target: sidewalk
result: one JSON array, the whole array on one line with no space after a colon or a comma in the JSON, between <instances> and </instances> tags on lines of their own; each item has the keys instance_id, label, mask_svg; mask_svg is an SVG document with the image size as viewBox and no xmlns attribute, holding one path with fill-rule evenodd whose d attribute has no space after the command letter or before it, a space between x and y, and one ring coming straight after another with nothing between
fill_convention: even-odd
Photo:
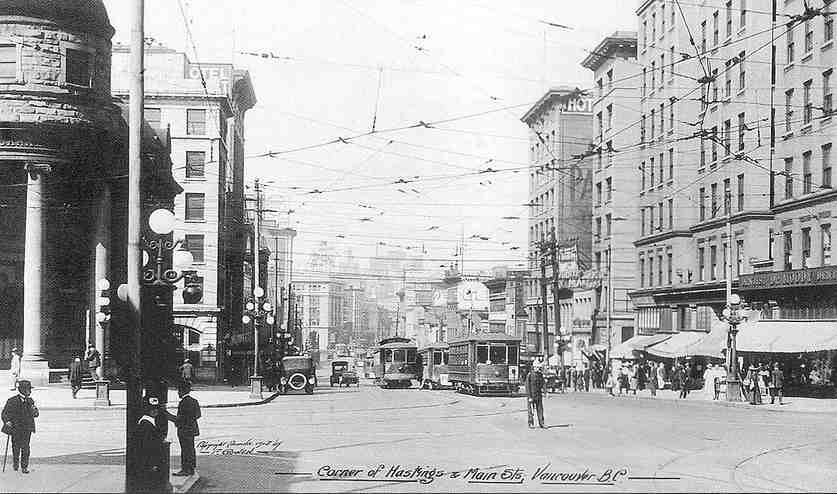
<instances>
[{"instance_id":1,"label":"sidewalk","mask_svg":"<svg viewBox=\"0 0 837 494\"><path fill-rule=\"evenodd\" d=\"M751 406L748 401L736 402L726 401L722 393L718 400L713 400L711 394L701 390L691 391L686 399L679 399L679 392L668 390L657 390L657 397L652 397L649 390L642 390L633 395L633 393L620 395L617 393L613 399L663 400L731 407L741 407L776 412L822 413L837 414L837 399L831 399L796 397L783 397L783 405L776 404L770 405L770 397L763 397L763 405ZM594 389L589 392L606 395L606 391L602 389ZM567 394L576 393L568 389Z\"/></svg>"},{"instance_id":2,"label":"sidewalk","mask_svg":"<svg viewBox=\"0 0 837 494\"><path fill-rule=\"evenodd\" d=\"M30 474L26 475L13 471L11 465L7 465L5 473L0 473L0 493L23 492L36 492L79 493L87 492L104 493L120 493L125 491L125 467L120 465L82 464L46 464L39 461L34 461ZM169 477L174 493L184 493L189 491L199 478L199 471L191 477Z\"/></svg>"},{"instance_id":3,"label":"sidewalk","mask_svg":"<svg viewBox=\"0 0 837 494\"><path fill-rule=\"evenodd\" d=\"M126 390L110 390L111 407L98 407L94 406L95 398L95 390L80 390L77 399L73 399L71 391L67 385L56 384L44 387L34 388L32 396L40 409L66 410L81 409L124 409L126 405ZM263 400L250 399L248 386L239 386L235 388L222 385L205 385L195 384L192 392L203 408L212 408L256 405L264 403L272 398L273 392L262 392ZM167 408L176 408L179 401L176 389L169 389ZM8 396L12 395L13 391L8 391Z\"/></svg>"}]
</instances>

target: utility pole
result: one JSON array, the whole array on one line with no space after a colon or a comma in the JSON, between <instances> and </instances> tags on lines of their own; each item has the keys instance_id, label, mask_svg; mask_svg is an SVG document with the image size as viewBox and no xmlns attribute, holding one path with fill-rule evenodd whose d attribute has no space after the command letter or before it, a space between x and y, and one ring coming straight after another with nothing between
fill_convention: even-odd
<instances>
[{"instance_id":1,"label":"utility pole","mask_svg":"<svg viewBox=\"0 0 837 494\"><path fill-rule=\"evenodd\" d=\"M259 275L260 273L260 219L262 213L261 194L259 179L256 177L254 186L256 197L256 207L254 225L254 234L255 238L253 250L254 250L254 265L253 276L255 288L254 293L259 291L260 285ZM253 377L258 376L259 356L259 323L255 319L253 323L254 329L254 358ZM257 310L260 310L260 297L256 296L255 301Z\"/></svg>"},{"instance_id":2,"label":"utility pole","mask_svg":"<svg viewBox=\"0 0 837 494\"><path fill-rule=\"evenodd\" d=\"M548 322L549 316L548 311L547 292L546 269L547 244L545 241L541 241L539 246L540 250L541 276L541 307L543 320L542 323L542 337L538 337L537 353L541 353L542 350L546 357L548 350L544 347L548 346ZM543 350L540 349L544 346Z\"/></svg>"},{"instance_id":3,"label":"utility pole","mask_svg":"<svg viewBox=\"0 0 837 494\"><path fill-rule=\"evenodd\" d=\"M560 330L561 324L560 291L559 268L557 251L558 247L554 226L550 233L551 237L550 241L551 261L553 272L553 288L554 322L555 330L554 341L559 343L556 351L560 359L561 369L564 365L563 357L564 353L560 342L563 335ZM549 356L548 340L548 336L544 342L546 349L546 355Z\"/></svg>"},{"instance_id":4,"label":"utility pole","mask_svg":"<svg viewBox=\"0 0 837 494\"><path fill-rule=\"evenodd\" d=\"M133 0L130 54L129 123L128 194L127 284L128 288L127 303L129 312L127 337L128 349L128 362L126 380L126 442L125 465L125 492L136 492L139 488L139 453L134 433L142 413L141 322L141 231L142 203L141 199L142 133L144 112L144 0Z\"/></svg>"}]
</instances>

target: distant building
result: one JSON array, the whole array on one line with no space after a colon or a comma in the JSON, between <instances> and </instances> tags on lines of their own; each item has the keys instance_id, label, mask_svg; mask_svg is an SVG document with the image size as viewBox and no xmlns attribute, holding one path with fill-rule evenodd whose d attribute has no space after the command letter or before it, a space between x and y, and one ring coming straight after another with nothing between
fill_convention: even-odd
<instances>
[{"instance_id":1,"label":"distant building","mask_svg":"<svg viewBox=\"0 0 837 494\"><path fill-rule=\"evenodd\" d=\"M317 361L326 360L334 354L338 340L338 336L342 329L344 317L344 285L340 282L333 280L327 275L301 275L296 277L292 283L295 298L296 314L300 318L305 340L305 351L311 354Z\"/></svg>"}]
</instances>

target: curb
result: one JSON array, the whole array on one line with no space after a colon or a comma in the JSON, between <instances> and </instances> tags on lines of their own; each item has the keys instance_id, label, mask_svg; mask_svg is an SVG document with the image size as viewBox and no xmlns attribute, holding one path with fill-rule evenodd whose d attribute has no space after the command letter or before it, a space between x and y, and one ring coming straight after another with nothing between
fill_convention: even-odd
<instances>
[{"instance_id":1,"label":"curb","mask_svg":"<svg viewBox=\"0 0 837 494\"><path fill-rule=\"evenodd\" d=\"M201 405L201 408L230 408L262 405L270 403L281 394L277 391L266 398L258 401L253 401L233 403L218 403ZM83 410L122 410L126 409L126 404L119 404L120 405L83 407L77 406L54 406L44 405L38 406L39 410L55 410L60 411ZM166 409L177 409L177 403L172 404L167 404Z\"/></svg>"},{"instance_id":2,"label":"curb","mask_svg":"<svg viewBox=\"0 0 837 494\"><path fill-rule=\"evenodd\" d=\"M172 486L172 493L187 493L196 485L197 481L201 478L198 472L196 472L189 477L183 478L183 484L173 482L171 481L173 478L180 479L180 477L170 477L170 483Z\"/></svg>"},{"instance_id":3,"label":"curb","mask_svg":"<svg viewBox=\"0 0 837 494\"><path fill-rule=\"evenodd\" d=\"M752 405L748 401L732 402L724 400L699 400L679 399L657 398L649 396L629 395L616 395L614 399L626 399L652 401L670 402L677 404L683 403L694 404L701 406L718 406L730 408L741 408L756 411L778 413L822 414L834 414L833 410L824 410L820 411L812 410L802 410L787 408L788 405L780 405L786 408L767 408L763 406L770 404ZM609 396L605 393L596 393L602 396Z\"/></svg>"}]
</instances>

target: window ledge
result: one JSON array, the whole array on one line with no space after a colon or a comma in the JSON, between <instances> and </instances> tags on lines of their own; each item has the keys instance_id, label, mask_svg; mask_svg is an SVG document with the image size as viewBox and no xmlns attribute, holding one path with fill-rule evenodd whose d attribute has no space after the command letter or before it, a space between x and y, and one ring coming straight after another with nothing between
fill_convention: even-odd
<instances>
[{"instance_id":1,"label":"window ledge","mask_svg":"<svg viewBox=\"0 0 837 494\"><path fill-rule=\"evenodd\" d=\"M739 89L736 94L737 97L741 97L745 95L746 91L746 88L741 88L743 89Z\"/></svg>"},{"instance_id":2,"label":"window ledge","mask_svg":"<svg viewBox=\"0 0 837 494\"><path fill-rule=\"evenodd\" d=\"M674 133L674 129L672 128L670 128L667 132L668 135L673 135Z\"/></svg>"},{"instance_id":3,"label":"window ledge","mask_svg":"<svg viewBox=\"0 0 837 494\"><path fill-rule=\"evenodd\" d=\"M809 134L812 130L813 125L812 122L810 122L806 124L800 129L800 134Z\"/></svg>"},{"instance_id":4,"label":"window ledge","mask_svg":"<svg viewBox=\"0 0 837 494\"><path fill-rule=\"evenodd\" d=\"M26 83L24 79L20 78L2 78L4 79L0 79L0 85L25 85Z\"/></svg>"},{"instance_id":5,"label":"window ledge","mask_svg":"<svg viewBox=\"0 0 837 494\"><path fill-rule=\"evenodd\" d=\"M795 67L795 62L791 62L785 65L783 70L786 72L790 71L791 70Z\"/></svg>"},{"instance_id":6,"label":"window ledge","mask_svg":"<svg viewBox=\"0 0 837 494\"><path fill-rule=\"evenodd\" d=\"M705 167L700 167L699 169L698 167L697 173L704 173L705 171Z\"/></svg>"},{"instance_id":7,"label":"window ledge","mask_svg":"<svg viewBox=\"0 0 837 494\"><path fill-rule=\"evenodd\" d=\"M713 104L709 109L710 112L715 112L718 110L718 106L717 102Z\"/></svg>"},{"instance_id":8,"label":"window ledge","mask_svg":"<svg viewBox=\"0 0 837 494\"><path fill-rule=\"evenodd\" d=\"M821 51L825 51L833 47L834 41L835 40L829 40L822 45L820 49Z\"/></svg>"},{"instance_id":9,"label":"window ledge","mask_svg":"<svg viewBox=\"0 0 837 494\"><path fill-rule=\"evenodd\" d=\"M787 140L793 137L794 136L794 132L792 130L791 132L787 132L784 134L783 134L781 138L784 140Z\"/></svg>"},{"instance_id":10,"label":"window ledge","mask_svg":"<svg viewBox=\"0 0 837 494\"><path fill-rule=\"evenodd\" d=\"M746 31L746 24L745 26L741 26L737 32L738 37L739 36L743 35Z\"/></svg>"},{"instance_id":11,"label":"window ledge","mask_svg":"<svg viewBox=\"0 0 837 494\"><path fill-rule=\"evenodd\" d=\"M828 116L826 116L821 119L820 120L820 124L821 126L825 126L831 123L832 119L832 117L830 113Z\"/></svg>"},{"instance_id":12,"label":"window ledge","mask_svg":"<svg viewBox=\"0 0 837 494\"><path fill-rule=\"evenodd\" d=\"M185 182L189 183L192 182L203 183L208 181L209 180L205 177L185 177Z\"/></svg>"},{"instance_id":13,"label":"window ledge","mask_svg":"<svg viewBox=\"0 0 837 494\"><path fill-rule=\"evenodd\" d=\"M803 55L801 62L805 63L806 62L810 61L813 57L813 50L812 50Z\"/></svg>"},{"instance_id":14,"label":"window ledge","mask_svg":"<svg viewBox=\"0 0 837 494\"><path fill-rule=\"evenodd\" d=\"M207 220L205 219L185 219L184 222L187 223L207 223Z\"/></svg>"}]
</instances>

